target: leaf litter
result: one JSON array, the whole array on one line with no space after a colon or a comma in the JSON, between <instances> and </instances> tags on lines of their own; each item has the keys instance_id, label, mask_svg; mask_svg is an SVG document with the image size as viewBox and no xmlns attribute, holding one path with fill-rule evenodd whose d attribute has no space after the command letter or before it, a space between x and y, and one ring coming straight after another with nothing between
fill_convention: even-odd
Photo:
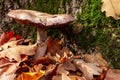
<instances>
[{"instance_id":1,"label":"leaf litter","mask_svg":"<svg viewBox=\"0 0 120 80\"><path fill-rule=\"evenodd\" d=\"M25 45L26 41L29 43L30 41L31 40L22 39L18 34L19 37L16 38L13 31L11 32L12 31L9 32L3 32L3 33L0 37L0 42L1 46L0 47L2 48L0 52L0 80L117 80L115 79L120 80L119 76L120 74L120 70L112 69L109 65L107 61L102 57L101 53L87 54L79 55L75 55L66 47L62 46L62 44L61 40L57 39L48 38L46 42L41 45L36 44L30 44ZM39 52L43 54L42 55L38 55ZM10 37L9 38L5 38L9 36L6 35L10 35ZM45 49L46 47L47 45L47 50ZM45 51L40 51L43 50Z\"/></svg>"}]
</instances>

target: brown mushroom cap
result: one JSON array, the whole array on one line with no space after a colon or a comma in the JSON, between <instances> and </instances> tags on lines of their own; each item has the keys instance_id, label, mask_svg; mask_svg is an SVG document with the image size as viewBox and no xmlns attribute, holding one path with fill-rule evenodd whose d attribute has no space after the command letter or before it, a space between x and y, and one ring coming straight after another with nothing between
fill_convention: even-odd
<instances>
[{"instance_id":1,"label":"brown mushroom cap","mask_svg":"<svg viewBox=\"0 0 120 80\"><path fill-rule=\"evenodd\" d=\"M43 27L47 28L51 27L55 27L58 26L56 27L62 26L71 22L74 21L74 18L71 16L67 14L59 14L53 15L41 12L30 10L11 10L8 14L8 16L14 19L19 23L23 24L32 25L38 27Z\"/></svg>"}]
</instances>

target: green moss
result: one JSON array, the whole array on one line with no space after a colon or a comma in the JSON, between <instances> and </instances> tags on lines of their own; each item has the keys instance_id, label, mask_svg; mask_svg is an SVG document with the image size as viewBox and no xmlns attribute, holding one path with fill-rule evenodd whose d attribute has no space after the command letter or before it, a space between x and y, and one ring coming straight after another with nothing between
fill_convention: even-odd
<instances>
[{"instance_id":1,"label":"green moss","mask_svg":"<svg viewBox=\"0 0 120 80\"><path fill-rule=\"evenodd\" d=\"M120 45L120 20L115 20L111 17L106 18L104 13L101 12L101 0L86 0L86 4L83 6L82 11L82 12L78 14L78 22L82 23L84 25L84 29L83 30L80 34L82 36L79 36L79 40L80 40L78 44L84 48L92 47L99 46L100 48L100 52L101 50L107 60L109 60L114 67L116 68L120 68L120 63L119 65L120 59L120 49L119 51ZM114 35L116 36L113 36Z\"/></svg>"},{"instance_id":2,"label":"green moss","mask_svg":"<svg viewBox=\"0 0 120 80\"><path fill-rule=\"evenodd\" d=\"M72 1L70 0L37 0L34 2L36 3L32 5L28 3L26 6L27 9L30 9L39 11L48 13L52 14L63 13L65 12L61 12L59 9L61 4L69 3Z\"/></svg>"},{"instance_id":3,"label":"green moss","mask_svg":"<svg viewBox=\"0 0 120 80\"><path fill-rule=\"evenodd\" d=\"M59 3L58 2L60 1L54 0L36 0L35 4L29 7L29 9L35 10L43 12L45 12L49 13L54 14L58 12Z\"/></svg>"}]
</instances>

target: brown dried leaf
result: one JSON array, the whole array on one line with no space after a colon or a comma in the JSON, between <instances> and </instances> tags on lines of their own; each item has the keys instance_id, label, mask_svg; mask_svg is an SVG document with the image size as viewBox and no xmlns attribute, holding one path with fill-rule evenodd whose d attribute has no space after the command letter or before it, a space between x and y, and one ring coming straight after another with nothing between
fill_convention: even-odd
<instances>
[{"instance_id":1,"label":"brown dried leaf","mask_svg":"<svg viewBox=\"0 0 120 80\"><path fill-rule=\"evenodd\" d=\"M65 62L63 64L64 69L67 70L76 71L77 69L73 63L72 64L72 60L68 59L70 60L68 60Z\"/></svg>"},{"instance_id":2,"label":"brown dried leaf","mask_svg":"<svg viewBox=\"0 0 120 80\"><path fill-rule=\"evenodd\" d=\"M106 13L107 18L108 17L111 16L115 19L120 19L120 0L102 0L103 4L102 5L101 11L104 12L105 10Z\"/></svg>"},{"instance_id":3,"label":"brown dried leaf","mask_svg":"<svg viewBox=\"0 0 120 80\"><path fill-rule=\"evenodd\" d=\"M50 64L47 66L46 67L45 71L47 72L54 68L54 64ZM56 67L56 69L57 69L57 68ZM56 71L55 70L55 72L56 72Z\"/></svg>"},{"instance_id":4,"label":"brown dried leaf","mask_svg":"<svg viewBox=\"0 0 120 80\"><path fill-rule=\"evenodd\" d=\"M61 57L64 57L66 55L68 57L72 57L73 55L73 54L67 47L63 47L58 53Z\"/></svg>"},{"instance_id":5,"label":"brown dried leaf","mask_svg":"<svg viewBox=\"0 0 120 80\"><path fill-rule=\"evenodd\" d=\"M34 60L34 64L40 64L47 65L51 63L52 61L50 58L46 57L42 57L40 58L35 61Z\"/></svg>"},{"instance_id":6,"label":"brown dried leaf","mask_svg":"<svg viewBox=\"0 0 120 80\"><path fill-rule=\"evenodd\" d=\"M87 80L92 80L93 79L93 75L100 75L102 73L102 69L98 67L94 64L90 63L85 63L83 60L79 59L74 59L74 62L77 68L82 72L83 72L83 73Z\"/></svg>"},{"instance_id":7,"label":"brown dried leaf","mask_svg":"<svg viewBox=\"0 0 120 80\"><path fill-rule=\"evenodd\" d=\"M34 67L32 68L34 72L38 72L42 69L43 65L41 64L37 64L39 65L34 65Z\"/></svg>"},{"instance_id":8,"label":"brown dried leaf","mask_svg":"<svg viewBox=\"0 0 120 80\"><path fill-rule=\"evenodd\" d=\"M66 74L62 73L61 77L62 75L62 79L60 80L71 80L70 77L69 78Z\"/></svg>"},{"instance_id":9,"label":"brown dried leaf","mask_svg":"<svg viewBox=\"0 0 120 80\"><path fill-rule=\"evenodd\" d=\"M85 79L79 76L73 75L71 75L69 76L71 80L85 80Z\"/></svg>"},{"instance_id":10,"label":"brown dried leaf","mask_svg":"<svg viewBox=\"0 0 120 80\"><path fill-rule=\"evenodd\" d=\"M63 73L67 75L69 74L69 71L65 70L64 66L61 64L59 64L56 72L58 74L63 74Z\"/></svg>"},{"instance_id":11,"label":"brown dried leaf","mask_svg":"<svg viewBox=\"0 0 120 80\"><path fill-rule=\"evenodd\" d=\"M50 37L47 43L48 48L47 52L50 52L52 56L53 56L57 55L55 54L59 52L61 48L60 49L61 45L61 41L58 39L53 40L51 37Z\"/></svg>"},{"instance_id":12,"label":"brown dried leaf","mask_svg":"<svg viewBox=\"0 0 120 80\"><path fill-rule=\"evenodd\" d=\"M55 75L57 76L53 76L52 80L62 80L61 77L61 75Z\"/></svg>"},{"instance_id":13,"label":"brown dried leaf","mask_svg":"<svg viewBox=\"0 0 120 80\"><path fill-rule=\"evenodd\" d=\"M65 62L71 58L72 56L73 58L73 56L72 52L67 53L65 52L61 55L60 56L57 52L56 55L53 56L49 53L47 53L47 56L52 60L56 62L64 63Z\"/></svg>"},{"instance_id":14,"label":"brown dried leaf","mask_svg":"<svg viewBox=\"0 0 120 80\"><path fill-rule=\"evenodd\" d=\"M47 79L51 80L54 75L55 77L58 66L58 63L57 65L53 66L52 69L47 70L49 71L46 71L44 78L43 76L41 80L47 80Z\"/></svg>"},{"instance_id":15,"label":"brown dried leaf","mask_svg":"<svg viewBox=\"0 0 120 80\"><path fill-rule=\"evenodd\" d=\"M9 80L7 79L11 80L15 80L16 74L9 74L11 75L2 74L0 77L1 80Z\"/></svg>"},{"instance_id":16,"label":"brown dried leaf","mask_svg":"<svg viewBox=\"0 0 120 80\"><path fill-rule=\"evenodd\" d=\"M105 77L107 72L109 69L105 70L104 70L102 74L97 77L96 80L104 80Z\"/></svg>"},{"instance_id":17,"label":"brown dried leaf","mask_svg":"<svg viewBox=\"0 0 120 80\"><path fill-rule=\"evenodd\" d=\"M18 45L23 43L24 40L23 39L19 39L21 40L10 41L6 43L1 46L0 45L1 50L4 50L9 48L14 47Z\"/></svg>"},{"instance_id":18,"label":"brown dried leaf","mask_svg":"<svg viewBox=\"0 0 120 80\"><path fill-rule=\"evenodd\" d=\"M108 63L107 62L102 56L102 54L98 53L94 54L85 54L83 58L86 62L96 64L101 67L104 68L102 67L107 68L108 67Z\"/></svg>"},{"instance_id":19,"label":"brown dried leaf","mask_svg":"<svg viewBox=\"0 0 120 80\"><path fill-rule=\"evenodd\" d=\"M1 58L0 61L0 68L13 64L15 62L10 62L8 58Z\"/></svg>"},{"instance_id":20,"label":"brown dried leaf","mask_svg":"<svg viewBox=\"0 0 120 80\"><path fill-rule=\"evenodd\" d=\"M107 73L104 80L120 80L120 70L114 69L109 69L107 72Z\"/></svg>"},{"instance_id":21,"label":"brown dried leaf","mask_svg":"<svg viewBox=\"0 0 120 80\"><path fill-rule=\"evenodd\" d=\"M16 71L15 74L19 75L23 73L24 72L29 72L31 68L25 64L26 65L20 66L19 67Z\"/></svg>"},{"instance_id":22,"label":"brown dried leaf","mask_svg":"<svg viewBox=\"0 0 120 80\"><path fill-rule=\"evenodd\" d=\"M7 79L11 80L15 80L16 75L15 72L18 68L19 63L13 63L15 64L11 64L3 68L2 67L0 73L2 70L1 76L0 74L0 79L3 80L9 80Z\"/></svg>"},{"instance_id":23,"label":"brown dried leaf","mask_svg":"<svg viewBox=\"0 0 120 80\"><path fill-rule=\"evenodd\" d=\"M25 46L21 45L11 48L9 48L0 52L0 58L4 58L5 57L9 58L10 62L12 60L18 61L18 62L22 60L21 57L21 55L25 54L26 55L34 55L36 53L37 45L38 44L34 44L34 45Z\"/></svg>"},{"instance_id":24,"label":"brown dried leaf","mask_svg":"<svg viewBox=\"0 0 120 80\"><path fill-rule=\"evenodd\" d=\"M66 75L67 74L62 73L61 75L53 76L52 80L71 80L73 79L69 79L71 78Z\"/></svg>"}]
</instances>

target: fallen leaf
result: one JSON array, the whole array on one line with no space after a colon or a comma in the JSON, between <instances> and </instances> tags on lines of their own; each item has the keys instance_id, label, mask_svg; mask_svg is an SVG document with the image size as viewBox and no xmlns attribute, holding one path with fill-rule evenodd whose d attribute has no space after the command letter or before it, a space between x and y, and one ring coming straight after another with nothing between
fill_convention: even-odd
<instances>
[{"instance_id":1,"label":"fallen leaf","mask_svg":"<svg viewBox=\"0 0 120 80\"><path fill-rule=\"evenodd\" d=\"M25 64L26 65L20 66L19 66L15 73L15 74L19 75L23 73L24 72L29 72L30 71L30 67Z\"/></svg>"},{"instance_id":2,"label":"fallen leaf","mask_svg":"<svg viewBox=\"0 0 120 80\"><path fill-rule=\"evenodd\" d=\"M106 13L107 18L108 17L111 16L115 19L120 19L120 0L102 0L102 4L103 2L101 10L103 13L105 10ZM116 7L116 5L117 5L117 6Z\"/></svg>"},{"instance_id":3,"label":"fallen leaf","mask_svg":"<svg viewBox=\"0 0 120 80\"><path fill-rule=\"evenodd\" d=\"M97 80L104 80L105 77L107 72L109 69L108 67L108 69L103 71L96 79Z\"/></svg>"},{"instance_id":4,"label":"fallen leaf","mask_svg":"<svg viewBox=\"0 0 120 80\"><path fill-rule=\"evenodd\" d=\"M52 56L53 56L60 51L61 47L61 41L58 39L53 40L51 37L50 37L47 42L47 46L48 46L47 52L50 52Z\"/></svg>"},{"instance_id":5,"label":"fallen leaf","mask_svg":"<svg viewBox=\"0 0 120 80\"><path fill-rule=\"evenodd\" d=\"M75 65L73 64L71 59L70 59L65 62L63 64L64 69L70 71L68 70L74 71L78 70L77 69Z\"/></svg>"},{"instance_id":6,"label":"fallen leaf","mask_svg":"<svg viewBox=\"0 0 120 80\"><path fill-rule=\"evenodd\" d=\"M0 45L2 45L7 42L12 38L15 37L16 39L17 40L22 38L18 35L16 36L14 35L14 31L9 31L11 32L3 32L1 36L0 37Z\"/></svg>"},{"instance_id":7,"label":"fallen leaf","mask_svg":"<svg viewBox=\"0 0 120 80\"><path fill-rule=\"evenodd\" d=\"M43 71L39 71L41 72L24 72L20 75L18 77L16 80L38 80L46 73Z\"/></svg>"},{"instance_id":8,"label":"fallen leaf","mask_svg":"<svg viewBox=\"0 0 120 80\"><path fill-rule=\"evenodd\" d=\"M120 80L120 70L116 69L109 69L107 72L107 73L104 80Z\"/></svg>"},{"instance_id":9,"label":"fallen leaf","mask_svg":"<svg viewBox=\"0 0 120 80\"><path fill-rule=\"evenodd\" d=\"M1 58L0 61L0 68L7 66L11 64L13 64L13 62L10 62L8 58Z\"/></svg>"},{"instance_id":10,"label":"fallen leaf","mask_svg":"<svg viewBox=\"0 0 120 80\"><path fill-rule=\"evenodd\" d=\"M72 56L73 58L73 54L70 50L69 52L64 52L61 56L60 54L61 57L60 62L64 62L71 58Z\"/></svg>"},{"instance_id":11,"label":"fallen leaf","mask_svg":"<svg viewBox=\"0 0 120 80\"><path fill-rule=\"evenodd\" d=\"M71 57L73 56L73 54L67 47L63 47L58 53L62 58L64 56Z\"/></svg>"},{"instance_id":12,"label":"fallen leaf","mask_svg":"<svg viewBox=\"0 0 120 80\"><path fill-rule=\"evenodd\" d=\"M47 56L51 59L56 61L57 62L64 63L65 62L73 56L74 55L70 56L67 56L69 55L65 52L61 55L60 56L57 52L56 55L53 56L49 53L47 53ZM72 54L71 51L70 54Z\"/></svg>"},{"instance_id":13,"label":"fallen leaf","mask_svg":"<svg viewBox=\"0 0 120 80\"><path fill-rule=\"evenodd\" d=\"M86 78L88 80L92 80L93 79L93 75L100 75L102 73L102 69L98 67L94 64L90 63L85 63L83 60L79 59L74 59L74 61L73 59L74 63L78 69L82 72L83 72L83 74Z\"/></svg>"},{"instance_id":14,"label":"fallen leaf","mask_svg":"<svg viewBox=\"0 0 120 80\"><path fill-rule=\"evenodd\" d=\"M16 76L16 74L6 75L7 74L2 74L0 77L1 80L9 80L7 79L11 80L15 80Z\"/></svg>"},{"instance_id":15,"label":"fallen leaf","mask_svg":"<svg viewBox=\"0 0 120 80\"><path fill-rule=\"evenodd\" d=\"M67 57L62 57L60 60L61 63L63 63L67 61L68 60Z\"/></svg>"},{"instance_id":16,"label":"fallen leaf","mask_svg":"<svg viewBox=\"0 0 120 80\"><path fill-rule=\"evenodd\" d=\"M1 46L0 45L1 51L9 48L14 47L17 45L22 44L24 40L23 39L19 39L21 40L10 41L6 43Z\"/></svg>"},{"instance_id":17,"label":"fallen leaf","mask_svg":"<svg viewBox=\"0 0 120 80\"><path fill-rule=\"evenodd\" d=\"M36 53L37 48L37 44L33 44L35 45L31 45L27 46L21 45L11 48L9 48L0 52L0 58L4 58L5 57L9 58L10 61L14 60L19 62L20 61L22 60L21 57L22 54L29 55L35 55Z\"/></svg>"},{"instance_id":18,"label":"fallen leaf","mask_svg":"<svg viewBox=\"0 0 120 80\"><path fill-rule=\"evenodd\" d=\"M48 66L47 64L45 71L48 72L52 69L53 70L53 74L54 72L56 75L56 71L57 67L55 70L54 65L55 66L54 64L49 64ZM54 69L53 69L53 68L54 68Z\"/></svg>"},{"instance_id":19,"label":"fallen leaf","mask_svg":"<svg viewBox=\"0 0 120 80\"><path fill-rule=\"evenodd\" d=\"M15 80L16 76L15 71L17 70L19 63L13 63L15 64L11 64L3 68L0 68L2 70L2 74L0 75L0 79L3 80L9 80L7 79L11 80Z\"/></svg>"},{"instance_id":20,"label":"fallen leaf","mask_svg":"<svg viewBox=\"0 0 120 80\"><path fill-rule=\"evenodd\" d=\"M61 75L53 76L52 80L71 80L70 77L69 78L66 74L62 73Z\"/></svg>"},{"instance_id":21,"label":"fallen leaf","mask_svg":"<svg viewBox=\"0 0 120 80\"><path fill-rule=\"evenodd\" d=\"M46 65L50 64L52 61L49 57L41 57L35 61L34 62L35 66L37 64L41 64Z\"/></svg>"},{"instance_id":22,"label":"fallen leaf","mask_svg":"<svg viewBox=\"0 0 120 80\"><path fill-rule=\"evenodd\" d=\"M94 54L85 54L83 58L85 61L86 62L95 64L101 67L102 68L107 68L108 66L108 65L107 61L103 58L102 54L98 53Z\"/></svg>"},{"instance_id":23,"label":"fallen leaf","mask_svg":"<svg viewBox=\"0 0 120 80\"><path fill-rule=\"evenodd\" d=\"M5 67L9 68L7 69L6 70L4 73L7 75L14 74L18 68L19 64L20 63L14 63L12 64L11 64Z\"/></svg>"},{"instance_id":24,"label":"fallen leaf","mask_svg":"<svg viewBox=\"0 0 120 80\"><path fill-rule=\"evenodd\" d=\"M63 73L67 75L69 74L69 71L65 70L64 66L61 64L59 64L57 69L56 74L63 74Z\"/></svg>"},{"instance_id":25,"label":"fallen leaf","mask_svg":"<svg viewBox=\"0 0 120 80\"><path fill-rule=\"evenodd\" d=\"M41 80L47 80L47 79L51 80L53 77L54 76L56 75L56 72L59 64L55 64L57 65L53 66L53 68L49 70L44 74L46 75L42 77Z\"/></svg>"},{"instance_id":26,"label":"fallen leaf","mask_svg":"<svg viewBox=\"0 0 120 80\"><path fill-rule=\"evenodd\" d=\"M19 35L17 35L15 36L16 40L22 39L21 38L21 36Z\"/></svg>"},{"instance_id":27,"label":"fallen leaf","mask_svg":"<svg viewBox=\"0 0 120 80\"><path fill-rule=\"evenodd\" d=\"M85 79L79 76L73 75L71 75L69 76L71 80L85 80Z\"/></svg>"},{"instance_id":28,"label":"fallen leaf","mask_svg":"<svg viewBox=\"0 0 120 80\"><path fill-rule=\"evenodd\" d=\"M34 67L32 69L35 71L33 72L38 72L42 69L43 65L41 64L37 64L39 65L34 65Z\"/></svg>"},{"instance_id":29,"label":"fallen leaf","mask_svg":"<svg viewBox=\"0 0 120 80\"><path fill-rule=\"evenodd\" d=\"M7 33L3 32L0 37L0 46L4 44L4 43L8 41L4 40L6 39L6 34Z\"/></svg>"},{"instance_id":30,"label":"fallen leaf","mask_svg":"<svg viewBox=\"0 0 120 80\"><path fill-rule=\"evenodd\" d=\"M54 76L53 76L52 80L62 80L61 77L62 79L61 75L56 75Z\"/></svg>"},{"instance_id":31,"label":"fallen leaf","mask_svg":"<svg viewBox=\"0 0 120 80\"><path fill-rule=\"evenodd\" d=\"M62 75L62 79L60 80L71 80L66 74L62 73L61 77Z\"/></svg>"}]
</instances>

